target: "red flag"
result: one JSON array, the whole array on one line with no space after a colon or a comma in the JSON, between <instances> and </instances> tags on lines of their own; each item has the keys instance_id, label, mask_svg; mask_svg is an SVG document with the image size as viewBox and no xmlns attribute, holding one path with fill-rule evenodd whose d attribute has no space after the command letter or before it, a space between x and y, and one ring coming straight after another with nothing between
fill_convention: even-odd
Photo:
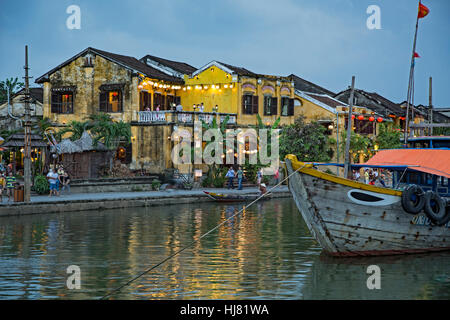
<instances>
[{"instance_id":1,"label":"red flag","mask_svg":"<svg viewBox=\"0 0 450 320\"><path fill-rule=\"evenodd\" d=\"M418 18L423 18L428 14L430 10L424 5L420 2L419 3L418 14Z\"/></svg>"},{"instance_id":2,"label":"red flag","mask_svg":"<svg viewBox=\"0 0 450 320\"><path fill-rule=\"evenodd\" d=\"M414 58L420 58L419 54L416 52L414 52Z\"/></svg>"}]
</instances>

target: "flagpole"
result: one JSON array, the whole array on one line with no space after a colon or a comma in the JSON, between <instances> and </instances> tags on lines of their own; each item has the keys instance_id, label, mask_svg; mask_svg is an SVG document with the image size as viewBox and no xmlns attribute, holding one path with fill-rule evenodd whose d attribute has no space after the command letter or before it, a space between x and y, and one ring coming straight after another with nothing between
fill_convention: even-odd
<instances>
[{"instance_id":1,"label":"flagpole","mask_svg":"<svg viewBox=\"0 0 450 320\"><path fill-rule=\"evenodd\" d=\"M414 59L415 59L414 55L416 48L417 34L418 30L419 14L417 14L416 26L415 31L411 61L408 89L407 96L407 102L406 109L407 107L406 115L406 119L404 133L404 143L406 147L407 142L409 123L409 111L411 98L413 94L413 90L412 85L414 74L414 66L415 62ZM420 6L421 0L419 0L419 8ZM414 108L414 106L411 107Z\"/></svg>"}]
</instances>

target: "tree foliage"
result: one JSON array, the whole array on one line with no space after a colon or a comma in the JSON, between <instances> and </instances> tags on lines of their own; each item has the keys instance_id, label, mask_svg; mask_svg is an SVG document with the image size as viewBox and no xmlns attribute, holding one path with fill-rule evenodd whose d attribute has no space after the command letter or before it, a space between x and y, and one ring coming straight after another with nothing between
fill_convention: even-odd
<instances>
[{"instance_id":1,"label":"tree foliage","mask_svg":"<svg viewBox=\"0 0 450 320\"><path fill-rule=\"evenodd\" d=\"M349 152L354 162L359 162L359 155L362 154L366 160L370 156L373 149L373 141L367 136L355 133L352 130L350 138L350 145ZM341 135L341 140L340 145L342 153L345 155L346 144L347 132L343 131Z\"/></svg>"},{"instance_id":2,"label":"tree foliage","mask_svg":"<svg viewBox=\"0 0 450 320\"><path fill-rule=\"evenodd\" d=\"M84 131L88 130L91 126L89 121L79 121L73 120L65 127L57 132L57 139L60 140L65 134L70 133L69 139L73 141L80 139Z\"/></svg>"},{"instance_id":3,"label":"tree foliage","mask_svg":"<svg viewBox=\"0 0 450 320\"><path fill-rule=\"evenodd\" d=\"M304 116L301 116L295 120L294 124L284 127L281 132L280 139L280 158L283 159L288 154L295 154L300 161L315 162L325 162L330 161L333 155L333 151L330 145L328 136L326 134L326 130L323 126L316 122L306 123Z\"/></svg>"},{"instance_id":4,"label":"tree foliage","mask_svg":"<svg viewBox=\"0 0 450 320\"><path fill-rule=\"evenodd\" d=\"M379 149L391 149L400 148L402 147L402 143L401 139L402 135L401 131L397 128L393 128L388 125L381 123L379 127L379 132L376 138L376 145L377 143Z\"/></svg>"},{"instance_id":5,"label":"tree foliage","mask_svg":"<svg viewBox=\"0 0 450 320\"><path fill-rule=\"evenodd\" d=\"M19 81L17 76L16 78L10 78L3 81L0 81L0 103L2 103L8 100L8 87L9 89L10 96L11 96L16 93L22 88L24 87L24 83Z\"/></svg>"},{"instance_id":6,"label":"tree foliage","mask_svg":"<svg viewBox=\"0 0 450 320\"><path fill-rule=\"evenodd\" d=\"M121 121L114 121L110 115L103 113L99 114L90 116L87 125L93 135L93 142L94 146L100 142L104 144L107 148L111 150L115 150L120 142L131 143L131 124Z\"/></svg>"}]
</instances>

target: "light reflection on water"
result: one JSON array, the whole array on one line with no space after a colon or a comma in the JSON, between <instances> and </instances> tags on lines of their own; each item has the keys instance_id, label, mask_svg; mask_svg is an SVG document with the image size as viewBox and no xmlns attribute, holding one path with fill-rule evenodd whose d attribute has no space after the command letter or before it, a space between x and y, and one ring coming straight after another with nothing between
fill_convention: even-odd
<instances>
[{"instance_id":1,"label":"light reflection on water","mask_svg":"<svg viewBox=\"0 0 450 320\"><path fill-rule=\"evenodd\" d=\"M450 299L450 253L439 254L348 259L330 258L323 255L319 246L312 238L291 199L275 199L255 204L243 215L226 222L223 226L114 296L115 299ZM233 215L242 206L220 205L213 203L201 203L194 205L179 205L71 213L0 218L0 299L97 299L190 243L215 226ZM382 275L382 290L368 290L366 268L372 264L380 265ZM66 267L77 264L81 269L81 290L66 289Z\"/></svg>"}]
</instances>

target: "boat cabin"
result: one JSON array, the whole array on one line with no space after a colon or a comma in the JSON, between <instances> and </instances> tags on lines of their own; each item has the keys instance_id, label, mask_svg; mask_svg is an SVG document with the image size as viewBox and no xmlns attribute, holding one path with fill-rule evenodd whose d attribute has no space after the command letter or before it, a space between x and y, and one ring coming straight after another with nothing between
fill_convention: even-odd
<instances>
[{"instance_id":1,"label":"boat cabin","mask_svg":"<svg viewBox=\"0 0 450 320\"><path fill-rule=\"evenodd\" d=\"M408 141L407 148L445 148L450 149L450 136L421 136L423 137L418 137L408 138Z\"/></svg>"}]
</instances>

